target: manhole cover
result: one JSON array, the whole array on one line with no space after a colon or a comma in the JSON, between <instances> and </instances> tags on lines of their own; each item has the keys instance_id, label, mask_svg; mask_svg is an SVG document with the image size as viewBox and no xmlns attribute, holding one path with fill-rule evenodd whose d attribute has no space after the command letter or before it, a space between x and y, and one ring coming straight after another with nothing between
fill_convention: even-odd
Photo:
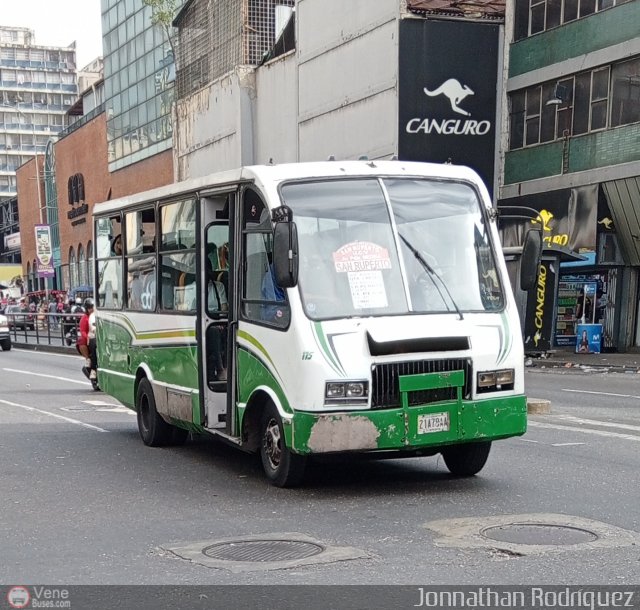
<instances>
[{"instance_id":1,"label":"manhole cover","mask_svg":"<svg viewBox=\"0 0 640 610\"><path fill-rule=\"evenodd\" d=\"M484 537L501 542L531 545L573 545L597 540L598 536L589 530L567 526L547 524L536 524L512 523L483 529L481 533Z\"/></svg>"},{"instance_id":2,"label":"manhole cover","mask_svg":"<svg viewBox=\"0 0 640 610\"><path fill-rule=\"evenodd\" d=\"M320 554L324 550L322 546L308 542L293 540L253 540L249 541L224 542L203 548L202 553L209 558L226 561L249 562L269 562L288 561L304 559Z\"/></svg>"}]
</instances>

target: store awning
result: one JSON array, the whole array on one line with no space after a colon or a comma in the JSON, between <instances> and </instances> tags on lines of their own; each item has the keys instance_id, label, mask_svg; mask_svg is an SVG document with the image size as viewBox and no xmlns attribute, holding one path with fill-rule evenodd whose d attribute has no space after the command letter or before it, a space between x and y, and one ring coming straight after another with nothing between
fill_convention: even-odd
<instances>
[{"instance_id":1,"label":"store awning","mask_svg":"<svg viewBox=\"0 0 640 610\"><path fill-rule=\"evenodd\" d=\"M617 236L620 242L620 246L627 256L627 262L632 265L640 265L640 177L632 177L602 183L602 187L609 206Z\"/></svg>"}]
</instances>

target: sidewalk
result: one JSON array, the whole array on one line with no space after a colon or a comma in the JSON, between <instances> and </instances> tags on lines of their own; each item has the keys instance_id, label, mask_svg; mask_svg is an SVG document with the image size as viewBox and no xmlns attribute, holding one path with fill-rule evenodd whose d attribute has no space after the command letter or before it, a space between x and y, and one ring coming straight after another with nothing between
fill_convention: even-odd
<instances>
[{"instance_id":1,"label":"sidewalk","mask_svg":"<svg viewBox=\"0 0 640 610\"><path fill-rule=\"evenodd\" d=\"M548 352L545 357L525 357L525 363L526 367L541 368L578 368L583 370L588 369L607 370L611 372L619 372L633 374L640 373L640 352L614 353L588 354L576 354L575 349L563 348L557 348L552 352Z\"/></svg>"}]
</instances>

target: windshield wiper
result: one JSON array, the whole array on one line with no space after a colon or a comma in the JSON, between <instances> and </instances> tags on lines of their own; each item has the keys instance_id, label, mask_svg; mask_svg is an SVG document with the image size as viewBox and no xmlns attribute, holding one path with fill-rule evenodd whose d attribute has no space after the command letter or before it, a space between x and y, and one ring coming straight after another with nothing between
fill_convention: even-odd
<instances>
[{"instance_id":1,"label":"windshield wiper","mask_svg":"<svg viewBox=\"0 0 640 610\"><path fill-rule=\"evenodd\" d=\"M445 282L420 253L403 235L398 232L399 237L406 245L421 265L427 272L434 286L437 290L444 304L446 304L446 300L443 295L435 280L436 278L444 289L459 316L460 320L464 319L462 312L453 298Z\"/></svg>"}]
</instances>

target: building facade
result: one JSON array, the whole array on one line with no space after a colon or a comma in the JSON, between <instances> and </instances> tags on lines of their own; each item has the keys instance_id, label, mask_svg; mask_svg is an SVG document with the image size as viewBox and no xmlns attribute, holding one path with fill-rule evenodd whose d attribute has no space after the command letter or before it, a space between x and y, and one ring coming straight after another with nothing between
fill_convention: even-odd
<instances>
[{"instance_id":1,"label":"building facade","mask_svg":"<svg viewBox=\"0 0 640 610\"><path fill-rule=\"evenodd\" d=\"M171 115L175 86L173 43L164 28L153 24L152 9L139 0L102 0L102 26L104 59L105 101L107 120L107 139L109 171L113 172L163 152L171 150L173 129ZM178 0L178 7L183 3Z\"/></svg>"},{"instance_id":2,"label":"building facade","mask_svg":"<svg viewBox=\"0 0 640 610\"><path fill-rule=\"evenodd\" d=\"M582 319L583 305L592 303L585 322L603 323L603 349L622 350L640 344L637 327L638 311L638 268L640 264L640 103L640 3L636 0L520 0L507 4L505 72L506 90L501 146L504 151L499 205L527 206L540 213L533 223L543 230L546 243L578 252L584 260L561 264L555 281L546 284L545 299L552 303L552 311L545 337L553 346L575 346L576 326ZM518 245L528 223L514 223L503 232L504 245Z\"/></svg>"},{"instance_id":3,"label":"building facade","mask_svg":"<svg viewBox=\"0 0 640 610\"><path fill-rule=\"evenodd\" d=\"M151 9L131 0L102 0L102 13L104 60L99 57L76 75L84 88L79 96L76 91L65 108L66 114L55 134L43 141L39 156L40 196L57 245L58 256L55 262L55 280L48 287L67 291L80 287L93 287L93 267L94 249L91 216L93 205L98 202L167 184L173 181L173 158L171 150L171 104L173 99L174 75L171 45L163 29L151 23ZM37 207L23 205L22 201L32 201L38 194L33 178L36 170L32 157L18 170L17 185L20 196L20 220L25 227L40 223ZM32 230L23 232L21 246L25 287L29 291L45 289L45 283L38 275L36 267L35 238Z\"/></svg>"},{"instance_id":4,"label":"building facade","mask_svg":"<svg viewBox=\"0 0 640 610\"><path fill-rule=\"evenodd\" d=\"M0 242L0 256L16 258L15 251L21 248L25 227L22 234L8 232L15 218L11 199L17 196L16 170L35 156L44 154L49 141L64 128L65 113L75 100L78 92L76 74L76 53L74 47L37 46L34 32L26 28L0 26L0 206L3 223L0 228L3 238ZM42 187L42 174L35 175L35 164L31 164L34 171L31 179L41 187L34 189L34 199L19 202L20 208L35 208L37 223L51 225L54 241L56 233L55 210L47 208ZM59 250L54 250L54 258L59 259ZM5 247L10 249L5 255Z\"/></svg>"},{"instance_id":5,"label":"building facade","mask_svg":"<svg viewBox=\"0 0 640 610\"><path fill-rule=\"evenodd\" d=\"M495 1L471 12L443 0L350 0L299 0L295 3L269 0L219 0L216 14L243 27L226 28L216 19L207 19L209 3L205 0L191 0L174 22L178 29L178 80L174 148L177 178L184 179L252 163L285 162L368 157L372 159L398 157L405 160L464 163L478 169L493 191L495 179L498 97L505 4ZM220 42L227 31L242 33L225 46ZM262 45L259 52L250 53L258 39ZM261 19L249 23L251 14ZM278 15L284 23L278 28Z\"/></svg>"}]
</instances>

